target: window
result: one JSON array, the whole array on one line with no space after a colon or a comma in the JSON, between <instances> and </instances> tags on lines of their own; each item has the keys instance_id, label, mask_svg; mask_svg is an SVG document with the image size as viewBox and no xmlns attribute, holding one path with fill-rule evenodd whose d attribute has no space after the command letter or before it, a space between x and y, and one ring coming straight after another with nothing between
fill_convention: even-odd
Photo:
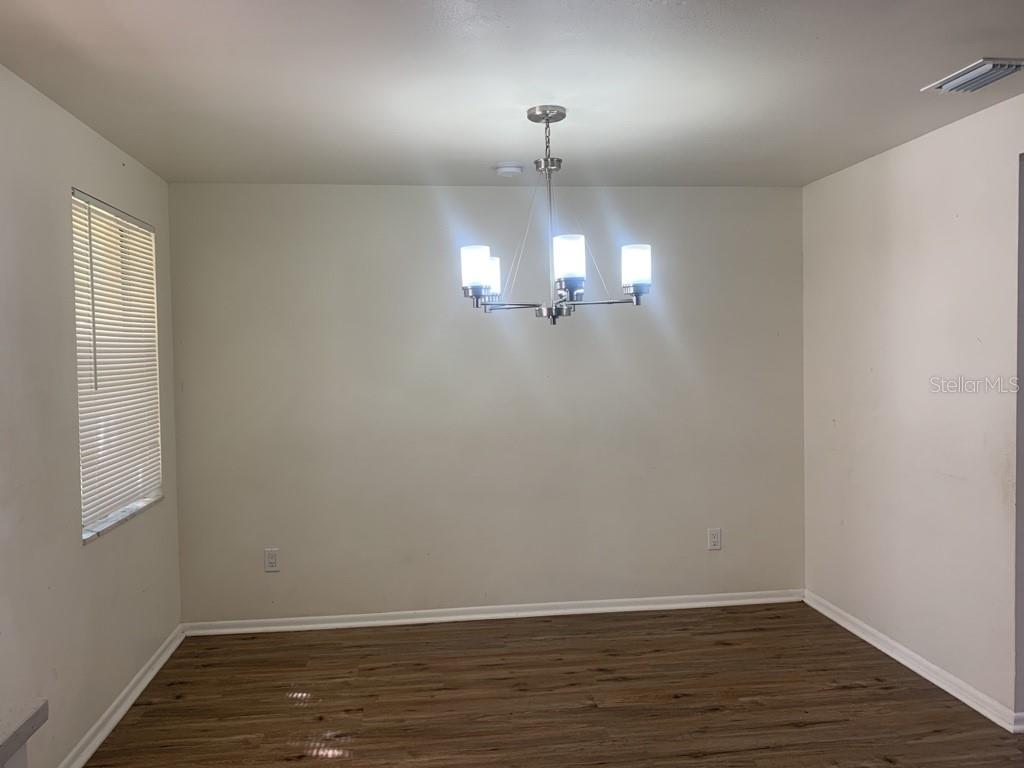
<instances>
[{"instance_id":1,"label":"window","mask_svg":"<svg viewBox=\"0 0 1024 768\"><path fill-rule=\"evenodd\" d=\"M88 540L161 499L162 475L154 229L150 226L77 190L72 190L72 208L79 429L83 540Z\"/></svg>"}]
</instances>

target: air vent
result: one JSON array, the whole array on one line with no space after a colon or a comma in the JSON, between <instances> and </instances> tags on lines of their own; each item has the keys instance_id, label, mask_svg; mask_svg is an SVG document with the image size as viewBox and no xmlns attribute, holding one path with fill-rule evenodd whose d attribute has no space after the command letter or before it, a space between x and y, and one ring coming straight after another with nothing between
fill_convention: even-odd
<instances>
[{"instance_id":1,"label":"air vent","mask_svg":"<svg viewBox=\"0 0 1024 768\"><path fill-rule=\"evenodd\" d=\"M922 92L932 90L945 93L962 92L975 92L995 82L1024 68L1024 60L1012 59L983 58L968 66L921 89Z\"/></svg>"}]
</instances>

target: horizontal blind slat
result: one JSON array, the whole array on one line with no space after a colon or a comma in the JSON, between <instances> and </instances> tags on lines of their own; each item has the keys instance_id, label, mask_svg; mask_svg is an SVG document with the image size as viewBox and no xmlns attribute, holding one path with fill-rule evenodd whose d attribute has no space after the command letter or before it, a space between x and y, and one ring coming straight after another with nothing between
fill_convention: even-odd
<instances>
[{"instance_id":1,"label":"horizontal blind slat","mask_svg":"<svg viewBox=\"0 0 1024 768\"><path fill-rule=\"evenodd\" d=\"M112 465L104 475L98 475L83 482L83 488L93 502L99 504L111 497L142 485L147 485L160 470L159 454L154 452L147 461Z\"/></svg>"},{"instance_id":2,"label":"horizontal blind slat","mask_svg":"<svg viewBox=\"0 0 1024 768\"><path fill-rule=\"evenodd\" d=\"M109 502L111 498L127 493L131 494L136 493L139 487L160 487L160 463L158 454L153 454L153 460L145 465L122 465L118 467L113 467L107 474L105 482L101 483L93 483L86 489L87 499L86 508L95 508Z\"/></svg>"},{"instance_id":3,"label":"horizontal blind slat","mask_svg":"<svg viewBox=\"0 0 1024 768\"><path fill-rule=\"evenodd\" d=\"M115 463L108 464L104 473L98 473L83 481L83 486L93 499L97 499L124 489L125 487L139 484L139 478L147 477L155 470L159 470L159 453L154 450L148 458L140 461L123 461L119 464Z\"/></svg>"},{"instance_id":4,"label":"horizontal blind slat","mask_svg":"<svg viewBox=\"0 0 1024 768\"><path fill-rule=\"evenodd\" d=\"M96 435L103 436L125 431L134 424L140 424L152 429L151 419L154 411L158 410L158 401L154 398L146 400L140 400L136 405L108 413L98 414L87 421L83 421L80 430L83 443L87 442L84 438Z\"/></svg>"},{"instance_id":5,"label":"horizontal blind slat","mask_svg":"<svg viewBox=\"0 0 1024 768\"><path fill-rule=\"evenodd\" d=\"M93 487L103 484L117 476L129 476L132 472L161 457L155 438L148 438L144 440L140 440L135 447L140 452L138 457L125 452L118 456L108 457L104 463L98 466L83 477L83 483Z\"/></svg>"},{"instance_id":6,"label":"horizontal blind slat","mask_svg":"<svg viewBox=\"0 0 1024 768\"><path fill-rule=\"evenodd\" d=\"M135 449L141 444L150 440L156 441L159 437L159 431L151 424L147 424L143 417L119 424L110 424L94 429L83 437L81 454L91 460L86 468L86 474L93 471L93 465L99 465L109 456L117 456Z\"/></svg>"}]
</instances>

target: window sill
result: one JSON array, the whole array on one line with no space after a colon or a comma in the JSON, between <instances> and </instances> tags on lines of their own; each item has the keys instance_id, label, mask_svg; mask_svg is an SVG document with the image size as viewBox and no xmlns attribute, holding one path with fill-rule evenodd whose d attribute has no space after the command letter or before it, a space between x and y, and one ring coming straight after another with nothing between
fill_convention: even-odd
<instances>
[{"instance_id":1,"label":"window sill","mask_svg":"<svg viewBox=\"0 0 1024 768\"><path fill-rule=\"evenodd\" d=\"M163 494L159 496L134 503L117 512L113 513L102 520L82 528L82 545L87 544L153 506L163 500Z\"/></svg>"}]
</instances>

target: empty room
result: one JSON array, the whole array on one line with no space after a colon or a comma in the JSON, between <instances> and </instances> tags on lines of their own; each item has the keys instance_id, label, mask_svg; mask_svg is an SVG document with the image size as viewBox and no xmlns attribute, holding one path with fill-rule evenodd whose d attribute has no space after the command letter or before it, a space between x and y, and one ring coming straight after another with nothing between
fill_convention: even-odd
<instances>
[{"instance_id":1,"label":"empty room","mask_svg":"<svg viewBox=\"0 0 1024 768\"><path fill-rule=\"evenodd\" d=\"M1024 469L1024 223L1024 1L988 0L0 0L0 768L280 768L297 764L373 768L1024 768L1024 509L1017 492Z\"/></svg>"}]
</instances>

